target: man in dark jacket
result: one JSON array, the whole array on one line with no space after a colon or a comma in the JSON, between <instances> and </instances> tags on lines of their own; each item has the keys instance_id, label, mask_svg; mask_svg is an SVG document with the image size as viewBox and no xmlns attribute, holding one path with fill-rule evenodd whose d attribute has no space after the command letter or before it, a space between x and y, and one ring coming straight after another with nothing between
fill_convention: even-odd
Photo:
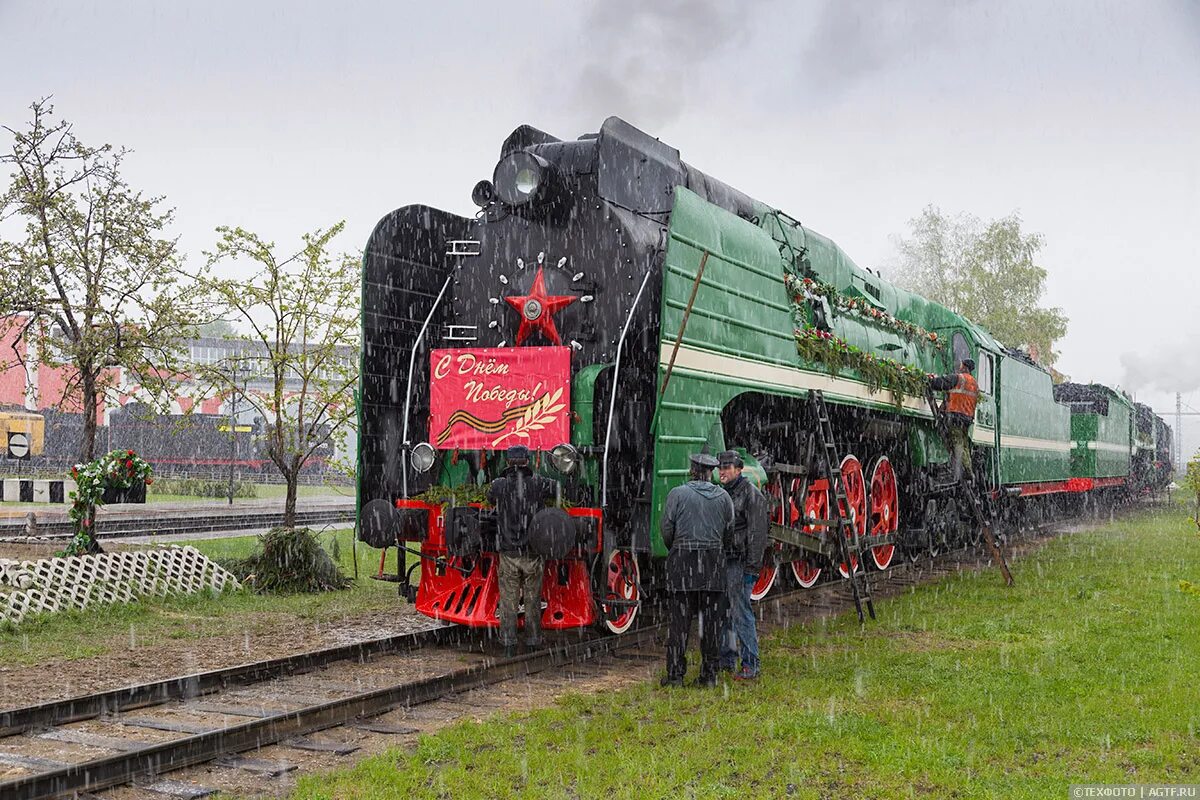
<instances>
[{"instance_id":1,"label":"man in dark jacket","mask_svg":"<svg viewBox=\"0 0 1200 800\"><path fill-rule=\"evenodd\" d=\"M719 479L730 496L734 509L733 537L725 560L727 611L721 643L720 668L733 671L740 653L741 669L733 678L741 680L752 680L758 678L760 666L755 614L752 609L750 595L761 570L768 543L768 504L761 491L743 475L744 463L738 452L730 450L719 453Z\"/></svg>"},{"instance_id":2,"label":"man in dark jacket","mask_svg":"<svg viewBox=\"0 0 1200 800\"><path fill-rule=\"evenodd\" d=\"M531 452L523 445L509 447L506 454L509 467L490 485L487 500L496 508L498 525L500 558L498 573L500 638L507 656L514 656L517 637L517 608L523 593L525 608L525 629L527 646L531 648L540 646L541 616L541 591L544 569L543 558L529 550L529 529L531 520L536 513L546 507L546 502L556 496L556 482L533 473L529 465Z\"/></svg>"},{"instance_id":3,"label":"man in dark jacket","mask_svg":"<svg viewBox=\"0 0 1200 800\"><path fill-rule=\"evenodd\" d=\"M690 456L689 482L670 490L660 522L663 541L669 550L666 566L666 582L669 595L669 621L667 651L667 675L662 681L663 686L681 686L686 669L686 650L693 618L699 617L701 645L701 667L697 685L715 686L717 681L723 597L725 587L724 570L724 552L732 538L733 504L727 492L711 482L712 471L718 460L707 454Z\"/></svg>"}]
</instances>

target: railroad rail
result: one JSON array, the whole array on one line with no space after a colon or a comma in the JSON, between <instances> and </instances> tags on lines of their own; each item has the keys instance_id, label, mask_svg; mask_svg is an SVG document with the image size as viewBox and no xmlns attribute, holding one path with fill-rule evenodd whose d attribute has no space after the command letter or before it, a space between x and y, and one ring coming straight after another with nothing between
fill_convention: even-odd
<instances>
[{"instance_id":1,"label":"railroad rail","mask_svg":"<svg viewBox=\"0 0 1200 800\"><path fill-rule=\"evenodd\" d=\"M656 647L667 623L652 620L620 636L605 634L578 641L561 641L544 649L507 659L486 656L476 630L447 626L170 679L0 712L0 765L20 768L31 774L0 782L0 796L8 800L42 800L112 787L276 743L287 742L319 730L357 724L395 708L415 706L515 678L616 654L620 650ZM289 685L290 680L339 663L357 665L440 645L456 645L460 652L464 642L480 654L476 663L436 674L357 691L343 683L308 682L301 686ZM977 546L894 566L872 578L877 596L887 596L982 562L986 555ZM787 617L793 621L854 608L848 581L836 578L809 589L797 589L765 599L764 618L769 619L792 605ZM47 741L110 750L113 754L74 763L16 752L12 745ZM279 690L267 702L274 707L255 707L238 693L261 683ZM184 735L154 742L127 738L131 729ZM152 708L167 713L164 717L131 716L130 711ZM300 700L302 705L280 708L279 696ZM79 730L78 723L101 727L102 732ZM219 722L232 716L240 720L230 725Z\"/></svg>"}]
</instances>

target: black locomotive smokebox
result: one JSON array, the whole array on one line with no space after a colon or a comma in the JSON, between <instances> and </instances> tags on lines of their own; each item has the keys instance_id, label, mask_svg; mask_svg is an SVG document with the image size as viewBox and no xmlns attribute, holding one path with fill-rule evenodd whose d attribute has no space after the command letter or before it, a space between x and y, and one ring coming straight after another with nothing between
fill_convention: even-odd
<instances>
[{"instance_id":1,"label":"black locomotive smokebox","mask_svg":"<svg viewBox=\"0 0 1200 800\"><path fill-rule=\"evenodd\" d=\"M546 559L561 559L568 555L577 544L578 530L574 520L561 508L546 508L536 513L530 522L529 533L529 547L536 553Z\"/></svg>"},{"instance_id":2,"label":"black locomotive smokebox","mask_svg":"<svg viewBox=\"0 0 1200 800\"><path fill-rule=\"evenodd\" d=\"M383 548L395 545L396 541L396 528L398 521L398 515L392 505L386 499L374 499L362 506L359 522L359 540L372 547Z\"/></svg>"}]
</instances>

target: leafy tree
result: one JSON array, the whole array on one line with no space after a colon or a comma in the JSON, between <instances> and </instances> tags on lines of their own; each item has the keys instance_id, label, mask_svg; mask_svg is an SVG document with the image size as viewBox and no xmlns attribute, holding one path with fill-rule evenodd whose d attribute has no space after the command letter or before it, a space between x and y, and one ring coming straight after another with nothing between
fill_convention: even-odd
<instances>
[{"instance_id":1,"label":"leafy tree","mask_svg":"<svg viewBox=\"0 0 1200 800\"><path fill-rule=\"evenodd\" d=\"M148 197L128 185L120 173L128 151L107 145L92 148L78 140L69 121L55 119L53 106L45 99L31 104L32 119L23 130L2 126L12 139L0 162L12 169L10 184L0 197L0 222L13 222L12 229L24 233L12 239L0 238L0 325L25 340L30 359L43 366L64 368L68 381L62 400L63 409L82 411L83 431L78 458L85 464L94 457L97 412L102 395L114 386L116 366L124 370L127 383L141 385L143 398L165 404L171 395L181 357L180 340L192 334L197 317L197 295L177 274L176 240L164 235L174 216L161 197ZM14 350L10 360L24 361Z\"/></svg>"},{"instance_id":2,"label":"leafy tree","mask_svg":"<svg viewBox=\"0 0 1200 800\"><path fill-rule=\"evenodd\" d=\"M1058 359L1053 345L1065 335L1068 319L1061 308L1041 306L1047 271L1037 263L1037 254L1044 245L1043 235L1023 232L1017 213L985 223L970 214L947 215L932 205L925 208L920 216L910 221L911 235L895 240L899 255L896 281L904 287L936 301L989 330L1000 341L1009 346L1030 346L1043 364L1050 366Z\"/></svg>"},{"instance_id":3,"label":"leafy tree","mask_svg":"<svg viewBox=\"0 0 1200 800\"><path fill-rule=\"evenodd\" d=\"M221 238L208 256L207 269L196 278L217 304L220 318L236 320L247 333L234 331L228 338L242 345L231 348L233 354L217 363L197 364L191 369L199 382L221 395L248 403L267 421L266 453L287 484L283 527L293 530L299 477L304 466L322 446L331 445L353 420L359 329L360 258L355 255L330 255L329 242L344 229L343 221L330 228L303 235L303 246L291 255L279 256L275 244L241 228L218 227ZM217 278L218 267L236 266L237 279Z\"/></svg>"},{"instance_id":4,"label":"leafy tree","mask_svg":"<svg viewBox=\"0 0 1200 800\"><path fill-rule=\"evenodd\" d=\"M1195 500L1195 510L1194 519L1197 527L1200 527L1200 453L1197 453L1187 464L1183 482L1185 487L1193 492Z\"/></svg>"}]
</instances>

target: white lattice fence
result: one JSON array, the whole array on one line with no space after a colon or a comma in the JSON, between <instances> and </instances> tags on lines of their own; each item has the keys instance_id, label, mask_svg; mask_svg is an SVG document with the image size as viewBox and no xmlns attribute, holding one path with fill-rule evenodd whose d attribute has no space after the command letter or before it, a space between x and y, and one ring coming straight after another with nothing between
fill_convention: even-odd
<instances>
[{"instance_id":1,"label":"white lattice fence","mask_svg":"<svg viewBox=\"0 0 1200 800\"><path fill-rule=\"evenodd\" d=\"M148 596L161 596L240 588L235 577L191 546L160 549L24 561L0 560L0 624L16 625L29 614L85 609L98 604L127 603Z\"/></svg>"}]
</instances>

